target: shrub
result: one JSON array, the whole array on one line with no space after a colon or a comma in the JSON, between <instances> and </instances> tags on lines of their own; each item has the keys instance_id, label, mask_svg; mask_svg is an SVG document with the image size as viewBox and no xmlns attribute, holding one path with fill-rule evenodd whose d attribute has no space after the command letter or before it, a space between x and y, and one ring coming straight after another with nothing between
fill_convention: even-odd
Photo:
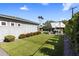
<instances>
[{"instance_id":1,"label":"shrub","mask_svg":"<svg viewBox=\"0 0 79 59\"><path fill-rule=\"evenodd\" d=\"M35 32L31 34L33 35L33 36L37 34Z\"/></svg>"},{"instance_id":2,"label":"shrub","mask_svg":"<svg viewBox=\"0 0 79 59\"><path fill-rule=\"evenodd\" d=\"M25 38L26 36L26 34L20 34L19 37L19 39Z\"/></svg>"},{"instance_id":3,"label":"shrub","mask_svg":"<svg viewBox=\"0 0 79 59\"><path fill-rule=\"evenodd\" d=\"M13 35L6 35L4 39L4 42L10 42L15 40L15 36Z\"/></svg>"},{"instance_id":4,"label":"shrub","mask_svg":"<svg viewBox=\"0 0 79 59\"><path fill-rule=\"evenodd\" d=\"M31 35L31 33L27 33L26 36L26 37L30 37Z\"/></svg>"},{"instance_id":5,"label":"shrub","mask_svg":"<svg viewBox=\"0 0 79 59\"><path fill-rule=\"evenodd\" d=\"M48 34L48 31L45 31L42 33L47 34Z\"/></svg>"},{"instance_id":6,"label":"shrub","mask_svg":"<svg viewBox=\"0 0 79 59\"><path fill-rule=\"evenodd\" d=\"M30 36L34 36L35 34L31 32L32 33L29 33Z\"/></svg>"},{"instance_id":7,"label":"shrub","mask_svg":"<svg viewBox=\"0 0 79 59\"><path fill-rule=\"evenodd\" d=\"M35 31L36 35L41 34L41 32L36 32Z\"/></svg>"},{"instance_id":8,"label":"shrub","mask_svg":"<svg viewBox=\"0 0 79 59\"><path fill-rule=\"evenodd\" d=\"M19 39L20 39L32 36L37 35L42 33L40 32L34 32L32 33L33 32L25 34L21 34L19 35Z\"/></svg>"},{"instance_id":9,"label":"shrub","mask_svg":"<svg viewBox=\"0 0 79 59\"><path fill-rule=\"evenodd\" d=\"M37 35L37 32L34 32L33 35Z\"/></svg>"}]
</instances>

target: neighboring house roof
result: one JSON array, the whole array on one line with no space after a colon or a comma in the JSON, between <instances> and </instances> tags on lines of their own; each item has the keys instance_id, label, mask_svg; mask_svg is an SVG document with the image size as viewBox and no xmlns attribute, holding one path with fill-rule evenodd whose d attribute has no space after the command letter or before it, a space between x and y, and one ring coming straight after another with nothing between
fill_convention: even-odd
<instances>
[{"instance_id":1,"label":"neighboring house roof","mask_svg":"<svg viewBox=\"0 0 79 59\"><path fill-rule=\"evenodd\" d=\"M0 17L4 17L10 19L20 21L32 24L39 25L38 23L25 19L19 18L20 17L11 16L0 14Z\"/></svg>"},{"instance_id":2,"label":"neighboring house roof","mask_svg":"<svg viewBox=\"0 0 79 59\"><path fill-rule=\"evenodd\" d=\"M52 22L51 25L52 28L64 28L65 26L66 25L62 22L58 21L59 22Z\"/></svg>"}]
</instances>

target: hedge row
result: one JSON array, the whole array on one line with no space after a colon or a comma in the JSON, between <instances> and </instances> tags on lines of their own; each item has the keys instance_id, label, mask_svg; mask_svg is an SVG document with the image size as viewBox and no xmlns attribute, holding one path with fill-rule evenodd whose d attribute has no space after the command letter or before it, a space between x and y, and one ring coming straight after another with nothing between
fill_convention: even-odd
<instances>
[{"instance_id":1,"label":"hedge row","mask_svg":"<svg viewBox=\"0 0 79 59\"><path fill-rule=\"evenodd\" d=\"M21 34L19 35L19 39L20 39L32 36L37 35L42 33L40 32L31 32L33 33Z\"/></svg>"},{"instance_id":2,"label":"hedge row","mask_svg":"<svg viewBox=\"0 0 79 59\"><path fill-rule=\"evenodd\" d=\"M37 35L42 33L40 32L35 32L33 33L21 34L20 34L18 38L20 39L32 36ZM10 42L14 41L16 37L13 35L6 35L4 38L4 42Z\"/></svg>"}]
</instances>

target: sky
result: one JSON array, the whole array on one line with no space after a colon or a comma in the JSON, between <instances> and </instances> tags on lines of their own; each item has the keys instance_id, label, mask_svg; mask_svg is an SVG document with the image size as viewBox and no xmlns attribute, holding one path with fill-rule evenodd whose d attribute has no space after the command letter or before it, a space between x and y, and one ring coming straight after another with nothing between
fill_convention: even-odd
<instances>
[{"instance_id":1,"label":"sky","mask_svg":"<svg viewBox=\"0 0 79 59\"><path fill-rule=\"evenodd\" d=\"M44 22L48 20L56 21L60 21L66 19L64 20L69 20L71 17L71 9L70 11L71 8L76 6L77 7L74 12L78 11L79 9L78 4L79 6L79 4L73 3L0 3L0 14L3 14L13 16L20 17L21 18L30 20L35 22L39 22L39 19L36 17L41 16L43 16L44 20L42 21Z\"/></svg>"}]
</instances>

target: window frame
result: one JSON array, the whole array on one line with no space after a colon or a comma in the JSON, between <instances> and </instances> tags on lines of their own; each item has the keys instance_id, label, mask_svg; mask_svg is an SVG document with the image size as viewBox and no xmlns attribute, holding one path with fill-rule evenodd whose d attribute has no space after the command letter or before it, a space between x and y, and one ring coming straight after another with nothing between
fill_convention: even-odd
<instances>
[{"instance_id":1,"label":"window frame","mask_svg":"<svg viewBox=\"0 0 79 59\"><path fill-rule=\"evenodd\" d=\"M10 22L10 26L13 26L11 27L15 26L15 23L13 22ZM11 24L13 23L14 25Z\"/></svg>"},{"instance_id":2,"label":"window frame","mask_svg":"<svg viewBox=\"0 0 79 59\"><path fill-rule=\"evenodd\" d=\"M3 26L7 26L7 22L5 21L0 21L2 27ZM5 25L2 24L2 22L5 22Z\"/></svg>"},{"instance_id":3,"label":"window frame","mask_svg":"<svg viewBox=\"0 0 79 59\"><path fill-rule=\"evenodd\" d=\"M19 23L17 23L18 28L19 27L22 25ZM19 26L19 25L20 25L20 26Z\"/></svg>"}]
</instances>

